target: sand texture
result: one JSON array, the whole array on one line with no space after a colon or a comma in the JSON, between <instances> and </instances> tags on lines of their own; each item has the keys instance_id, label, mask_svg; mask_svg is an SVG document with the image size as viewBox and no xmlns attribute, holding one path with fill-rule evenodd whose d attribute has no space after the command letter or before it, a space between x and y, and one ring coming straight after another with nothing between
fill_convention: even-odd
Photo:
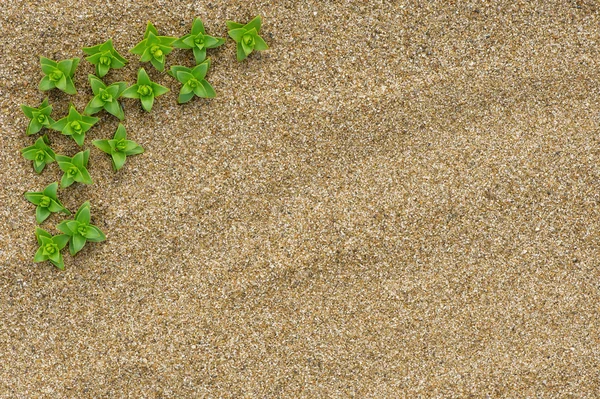
<instances>
[{"instance_id":1,"label":"sand texture","mask_svg":"<svg viewBox=\"0 0 600 399\"><path fill-rule=\"evenodd\" d=\"M600 4L591 0L537 1L220 1L5 0L0 3L2 43L0 83L0 398L600 398ZM144 146L146 153L130 158L119 173L112 172L109 157L91 145L91 140L112 137L119 120L106 113L86 137L93 186L75 184L58 195L71 211L89 199L93 222L108 235L107 242L88 245L74 258L65 253L66 271L32 261L35 250L35 207L23 198L24 191L39 191L62 175L55 162L38 176L19 151L36 140L24 134L28 122L19 105L41 103L39 55L60 59L86 56L80 49L113 38L116 49L131 61L126 68L111 71L103 80L135 82L139 57L127 53L142 37L148 19L164 34L178 36L188 33L194 16L202 17L209 35L227 36L226 20L248 21L257 14L264 16L262 35L271 48L237 63L233 41L209 53L213 64L207 76L219 97L177 105L178 82L143 63L151 78L172 90L156 100L150 115L135 100L123 99L128 137ZM70 101L81 111L92 96L87 79L94 67L83 59L75 74L78 95L49 92L55 120L66 115ZM72 155L79 149L72 139L51 131L52 148L59 154ZM167 65L193 65L192 52L177 49L167 57ZM55 214L42 226L53 232L62 216Z\"/></svg>"}]
</instances>

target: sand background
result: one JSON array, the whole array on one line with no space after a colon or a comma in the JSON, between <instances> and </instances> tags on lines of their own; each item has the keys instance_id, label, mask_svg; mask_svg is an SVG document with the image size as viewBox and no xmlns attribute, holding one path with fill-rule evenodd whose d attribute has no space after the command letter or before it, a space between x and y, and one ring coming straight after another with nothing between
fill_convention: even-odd
<instances>
[{"instance_id":1,"label":"sand background","mask_svg":"<svg viewBox=\"0 0 600 399\"><path fill-rule=\"evenodd\" d=\"M596 1L353 1L50 1L40 2L11 0L0 3L2 46L0 74L0 398L450 398L481 397L592 398L600 396L600 342L599 337L600 261L600 7ZM188 32L194 15L202 18L210 35L226 36L225 20L247 21L257 14L264 16L263 36L272 48L238 64L233 41L210 53L213 64L208 76L219 98L176 105L179 83L145 65L153 79L171 88L147 115L135 100L124 100L128 136L146 148L146 154L129 158L123 170L113 174L108 157L90 145L92 139L111 137L119 121L106 113L86 137L94 186L75 185L58 193L70 210L90 199L94 221L109 237L105 243L88 245L75 259L66 254L67 271L31 262L36 248L34 207L23 199L22 192L41 189L62 175L54 162L39 177L18 151L36 138L24 136L27 122L18 105L37 105L46 95L38 90L40 55L58 59L84 55L80 49L113 38L116 48L132 62L124 69L111 71L104 80L134 82L139 62L126 52L140 40L148 19L164 34L180 36ZM76 73L77 96L50 92L56 120L65 115L70 100L81 110L92 96L86 79L94 67L83 59ZM69 138L50 133L56 152L71 155L79 149ZM191 53L179 49L167 58L167 65L194 63ZM50 229L62 219L55 214L43 227Z\"/></svg>"}]
</instances>

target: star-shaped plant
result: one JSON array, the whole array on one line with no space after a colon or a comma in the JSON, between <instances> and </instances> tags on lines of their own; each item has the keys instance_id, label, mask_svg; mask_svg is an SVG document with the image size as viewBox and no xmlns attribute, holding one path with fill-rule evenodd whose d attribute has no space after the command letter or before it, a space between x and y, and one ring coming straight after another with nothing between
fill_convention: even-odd
<instances>
[{"instance_id":1,"label":"star-shaped plant","mask_svg":"<svg viewBox=\"0 0 600 399\"><path fill-rule=\"evenodd\" d=\"M160 71L164 71L165 61L165 56L169 54L173 49L172 43L178 38L165 36L159 36L157 30L151 22L148 22L144 36L142 41L137 44L130 52L141 56L140 61L142 62L146 62L150 61L155 68Z\"/></svg>"},{"instance_id":2,"label":"star-shaped plant","mask_svg":"<svg viewBox=\"0 0 600 399\"><path fill-rule=\"evenodd\" d=\"M111 114L122 120L124 119L124 114L118 99L125 90L127 85L125 82L116 82L108 86L103 83L102 80L95 76L90 74L88 77L95 97L89 102L84 111L85 114L92 115L104 109Z\"/></svg>"},{"instance_id":3,"label":"star-shaped plant","mask_svg":"<svg viewBox=\"0 0 600 399\"><path fill-rule=\"evenodd\" d=\"M55 153L49 146L50 142L46 134L43 136L38 138L34 145L24 148L21 150L23 157L27 159L33 161L34 170L39 174L41 173L47 164L54 162L55 158Z\"/></svg>"},{"instance_id":4,"label":"star-shaped plant","mask_svg":"<svg viewBox=\"0 0 600 399\"><path fill-rule=\"evenodd\" d=\"M169 72L170 75L174 77L183 84L179 95L178 100L179 104L188 102L194 95L205 98L214 98L216 94L213 88L205 79L206 74L210 65L210 58L192 69L181 66L173 66Z\"/></svg>"},{"instance_id":5,"label":"star-shaped plant","mask_svg":"<svg viewBox=\"0 0 600 399\"><path fill-rule=\"evenodd\" d=\"M38 108L35 108L24 105L21 105L21 108L24 113L30 120L26 132L27 135L32 135L39 132L43 127L48 128L54 121L50 116L52 110L52 106L48 102L48 98L45 98Z\"/></svg>"},{"instance_id":6,"label":"star-shaped plant","mask_svg":"<svg viewBox=\"0 0 600 399\"><path fill-rule=\"evenodd\" d=\"M53 213L61 212L70 215L70 211L58 200L57 195L58 183L54 182L49 185L41 192L26 192L24 195L26 199L37 206L36 211L36 220L39 225L44 221Z\"/></svg>"},{"instance_id":7,"label":"star-shaped plant","mask_svg":"<svg viewBox=\"0 0 600 399\"><path fill-rule=\"evenodd\" d=\"M268 49L268 47L264 40L258 35L261 28L261 17L258 16L245 25L231 21L227 21L226 23L229 30L228 34L237 44L237 57L238 61L242 61L254 50L260 51Z\"/></svg>"},{"instance_id":8,"label":"star-shaped plant","mask_svg":"<svg viewBox=\"0 0 600 399\"><path fill-rule=\"evenodd\" d=\"M95 242L105 241L106 237L102 231L97 226L90 224L90 204L88 200L79 208L75 215L75 220L66 220L56 225L57 229L69 237L69 249L71 255L76 255L85 245L86 241Z\"/></svg>"},{"instance_id":9,"label":"star-shaped plant","mask_svg":"<svg viewBox=\"0 0 600 399\"><path fill-rule=\"evenodd\" d=\"M41 69L45 75L40 82L39 87L40 90L45 91L50 90L56 87L68 94L76 94L77 92L72 79L76 68L80 59L76 57L72 59L66 59L59 62L58 63L43 56L40 57Z\"/></svg>"},{"instance_id":10,"label":"star-shaped plant","mask_svg":"<svg viewBox=\"0 0 600 399\"><path fill-rule=\"evenodd\" d=\"M202 21L198 18L194 18L191 33L183 36L171 44L176 48L187 49L193 49L194 56L197 64L199 64L206 59L206 49L217 48L225 43L225 39L206 35L205 29Z\"/></svg>"},{"instance_id":11,"label":"star-shaped plant","mask_svg":"<svg viewBox=\"0 0 600 399\"><path fill-rule=\"evenodd\" d=\"M135 142L130 140L127 140L125 127L120 123L114 135L113 139L109 140L95 140L91 143L95 146L112 157L113 170L117 171L122 168L126 160L126 157L129 156L143 153L144 149Z\"/></svg>"},{"instance_id":12,"label":"star-shaped plant","mask_svg":"<svg viewBox=\"0 0 600 399\"><path fill-rule=\"evenodd\" d=\"M69 241L70 237L64 234L53 236L49 233L41 228L37 227L35 233L37 241L40 246L34 256L34 262L50 261L55 266L61 270L65 269L63 258L60 252L66 245Z\"/></svg>"},{"instance_id":13,"label":"star-shaped plant","mask_svg":"<svg viewBox=\"0 0 600 399\"><path fill-rule=\"evenodd\" d=\"M169 89L151 81L148 75L144 69L140 68L138 72L137 83L126 89L122 94L123 97L140 99L143 109L150 113L153 105L154 98L167 93Z\"/></svg>"},{"instance_id":14,"label":"star-shaped plant","mask_svg":"<svg viewBox=\"0 0 600 399\"><path fill-rule=\"evenodd\" d=\"M89 149L75 154L72 158L67 156L56 155L56 160L60 168L64 173L61 179L61 187L64 188L70 186L75 182L79 182L88 185L92 184L92 180L87 169L90 151Z\"/></svg>"},{"instance_id":15,"label":"star-shaped plant","mask_svg":"<svg viewBox=\"0 0 600 399\"><path fill-rule=\"evenodd\" d=\"M104 77L111 68L116 69L122 68L128 61L123 57L114 49L112 39L108 39L110 40L98 45L90 47L84 47L83 51L90 56L85 59L96 66L96 74L100 77Z\"/></svg>"},{"instance_id":16,"label":"star-shaped plant","mask_svg":"<svg viewBox=\"0 0 600 399\"><path fill-rule=\"evenodd\" d=\"M85 133L96 123L100 120L98 118L84 115L82 115L77 111L73 105L71 105L67 116L55 122L51 127L53 129L61 132L65 135L71 136L79 146L83 145L85 137Z\"/></svg>"}]
</instances>

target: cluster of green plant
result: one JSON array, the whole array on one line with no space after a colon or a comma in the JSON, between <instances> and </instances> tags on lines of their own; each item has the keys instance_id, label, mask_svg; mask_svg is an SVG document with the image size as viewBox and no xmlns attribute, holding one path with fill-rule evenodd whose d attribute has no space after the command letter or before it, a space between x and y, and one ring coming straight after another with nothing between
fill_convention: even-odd
<instances>
[{"instance_id":1,"label":"cluster of green plant","mask_svg":"<svg viewBox=\"0 0 600 399\"><path fill-rule=\"evenodd\" d=\"M125 115L119 99L124 98L139 99L143 110L150 112L156 98L169 92L168 88L152 81L143 67L138 70L137 82L130 86L125 82L105 83L102 79L113 69L122 68L129 62L114 49L112 38L103 43L90 47L84 47L83 52L87 54L86 60L95 66L95 75L87 75L93 94L82 114L71 104L67 115L57 120L51 117L53 109L47 98L36 108L21 104L22 111L29 120L26 135L35 135L44 129L57 131L72 138L80 147L84 146L86 134L101 119L92 116L104 110L123 122ZM178 98L179 103L189 102L193 97L214 98L217 93L205 78L212 63L207 57L207 51L225 45L225 39L207 35L203 22L198 18L194 18L190 32L181 37L160 36L154 24L148 21L143 38L130 52L140 56L140 62L150 62L160 73L165 70L166 56L176 48L192 51L196 65L192 68L179 65L172 66L167 73L182 84ZM33 257L35 262L48 261L62 270L65 266L61 251L68 243L71 256L76 255L87 242L100 242L106 240L105 234L91 222L89 200L80 206L73 219L62 220L55 228L63 234L54 235L37 226L35 233L39 248ZM71 157L55 153L51 147L49 137L45 134L36 140L34 144L21 150L24 158L33 162L33 168L40 175L47 165L55 161L63 173L59 186L64 189L76 182L89 185L93 184L88 168L90 149L84 149ZM39 90L46 91L56 88L70 95L77 93L74 81L75 72L80 60L76 58L55 61L42 56L40 60L43 77L39 84ZM143 153L144 149L136 141L128 140L125 126L120 122L112 139L93 140L92 144L111 157L113 169L117 172L124 167L127 157ZM259 34L262 19L258 16L245 25L227 20L230 37L237 43L237 59L241 61L254 51L264 50L269 48ZM72 214L58 198L59 182L53 182L39 192L25 192L24 197L36 206L36 222L41 225L53 213Z\"/></svg>"}]
</instances>

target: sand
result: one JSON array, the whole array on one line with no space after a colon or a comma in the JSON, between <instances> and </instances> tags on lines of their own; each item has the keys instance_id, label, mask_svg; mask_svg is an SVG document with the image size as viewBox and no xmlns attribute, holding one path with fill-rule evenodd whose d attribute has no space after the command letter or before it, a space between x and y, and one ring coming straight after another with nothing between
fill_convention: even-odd
<instances>
[{"instance_id":1,"label":"sand","mask_svg":"<svg viewBox=\"0 0 600 399\"><path fill-rule=\"evenodd\" d=\"M92 0L39 2L12 0L1 2L0 134L0 398L594 398L600 396L599 282L600 242L600 8L595 1L275 1L164 1L125 2ZM25 135L27 120L18 105L37 105L46 95L38 90L40 54L55 59L85 56L80 49L111 38L122 55L140 40L149 19L163 34L180 36L188 32L194 16L203 18L208 34L226 36L225 20L249 21L256 13L264 16L263 35L271 48L238 64L233 41L210 53L213 64L208 76L219 97L177 106L178 82L144 64L153 79L173 90L157 100L149 115L133 100L124 100L128 136L146 148L145 154L129 158L123 170L113 173L108 156L91 146L91 140L111 137L119 121L105 112L87 137L93 186L75 185L58 193L64 204L74 210L85 200L91 201L93 222L107 233L107 242L87 245L75 258L65 255L66 271L31 262L36 248L34 207L21 196L61 178L56 162L38 176L19 151L36 139ZM49 93L55 119L65 115L70 101L81 110L92 95L86 80L94 66L83 60L76 73L77 96ZM106 76L105 81L136 81L137 56L127 55L131 64ZM71 156L79 149L70 138L50 132L54 150ZM167 65L193 65L192 53L178 50L167 57ZM52 232L62 216L54 215L43 226Z\"/></svg>"}]
</instances>

